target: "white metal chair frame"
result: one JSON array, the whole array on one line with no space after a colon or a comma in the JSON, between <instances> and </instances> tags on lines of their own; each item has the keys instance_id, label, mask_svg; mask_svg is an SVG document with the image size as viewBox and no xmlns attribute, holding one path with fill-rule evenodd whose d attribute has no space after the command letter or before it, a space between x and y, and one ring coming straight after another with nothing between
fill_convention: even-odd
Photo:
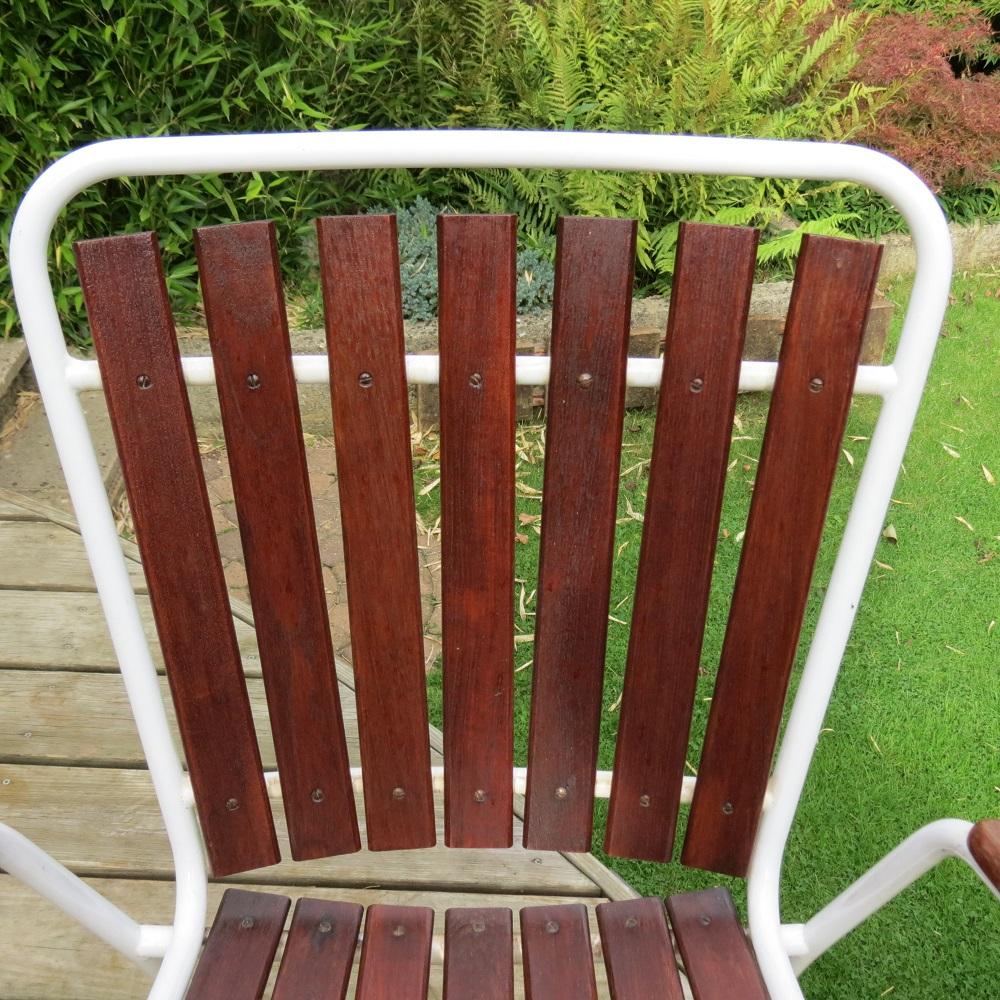
<instances>
[{"instance_id":1,"label":"white metal chair frame","mask_svg":"<svg viewBox=\"0 0 1000 1000\"><path fill-rule=\"evenodd\" d=\"M0 864L154 976L150 999L182 997L199 952L205 928L207 875L189 782L174 747L157 677L78 393L102 386L97 362L72 358L66 348L48 273L48 241L56 218L75 196L93 183L122 176L391 167L461 167L576 168L854 181L886 197L900 211L911 231L917 258L916 279L893 363L859 368L854 392L882 396L883 403L775 766L748 873L749 919L754 948L769 992L781 1000L802 998L796 977L817 957L941 859L960 856L999 897L966 845L971 822L942 819L917 831L805 924L781 924L778 881L787 840L924 386L947 301L952 269L951 238L933 195L911 171L884 154L850 145L715 137L491 131L400 131L117 139L89 145L63 157L47 169L27 192L12 226L10 257L16 299L36 376L92 568L169 839L176 875L175 919L171 925L140 925L23 836L0 823ZM772 362L743 362L740 389L765 391L773 386L777 365ZM662 360L629 359L627 385L658 387ZM550 362L547 357L517 357L517 384L546 384ZM296 356L292 363L299 383L327 383L325 356ZM437 356L407 356L406 371L410 383L437 383ZM215 384L211 357L182 359L188 384ZM597 795L609 796L611 774L598 774ZM278 775L268 775L271 794L279 795ZM523 784L523 768L513 778Z\"/></svg>"}]
</instances>

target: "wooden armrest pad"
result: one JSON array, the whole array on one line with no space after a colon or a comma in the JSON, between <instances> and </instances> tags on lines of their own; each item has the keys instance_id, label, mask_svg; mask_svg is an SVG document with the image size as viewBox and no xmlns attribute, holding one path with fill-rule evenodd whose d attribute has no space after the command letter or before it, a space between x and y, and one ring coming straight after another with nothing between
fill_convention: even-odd
<instances>
[{"instance_id":1,"label":"wooden armrest pad","mask_svg":"<svg viewBox=\"0 0 1000 1000\"><path fill-rule=\"evenodd\" d=\"M975 824L969 835L968 844L971 853L979 865L995 887L1000 891L1000 819L985 819Z\"/></svg>"}]
</instances>

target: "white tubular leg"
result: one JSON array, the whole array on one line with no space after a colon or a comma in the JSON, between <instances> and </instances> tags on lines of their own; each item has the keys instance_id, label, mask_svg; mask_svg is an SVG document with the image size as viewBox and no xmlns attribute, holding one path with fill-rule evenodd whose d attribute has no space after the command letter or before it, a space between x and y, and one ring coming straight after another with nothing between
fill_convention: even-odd
<instances>
[{"instance_id":1,"label":"white tubular leg","mask_svg":"<svg viewBox=\"0 0 1000 1000\"><path fill-rule=\"evenodd\" d=\"M0 823L0 867L47 899L127 958L153 976L160 963L140 956L141 926L130 917L27 838L7 825Z\"/></svg>"},{"instance_id":2,"label":"white tubular leg","mask_svg":"<svg viewBox=\"0 0 1000 1000\"><path fill-rule=\"evenodd\" d=\"M989 887L993 887L971 855L967 842L972 823L955 819L942 819L922 827L905 840L806 923L803 930L807 951L792 958L792 965L798 975L833 945L946 857L957 857L965 861Z\"/></svg>"}]
</instances>

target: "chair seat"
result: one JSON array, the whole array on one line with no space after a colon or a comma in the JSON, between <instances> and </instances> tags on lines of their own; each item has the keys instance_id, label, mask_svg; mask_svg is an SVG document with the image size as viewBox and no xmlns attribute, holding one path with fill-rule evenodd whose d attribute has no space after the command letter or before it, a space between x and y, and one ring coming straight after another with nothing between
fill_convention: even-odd
<instances>
[{"instance_id":1,"label":"chair seat","mask_svg":"<svg viewBox=\"0 0 1000 1000\"><path fill-rule=\"evenodd\" d=\"M728 891L720 888L670 897L665 905L655 898L603 903L595 911L612 1000L680 1000L684 997L667 919L668 914L695 1000L767 1000L767 993ZM279 895L228 889L224 895L187 995L188 1000L255 1000L263 996L283 932L291 900ZM305 898L296 903L272 995L275 1000L342 1000L346 997L363 913L359 905ZM595 1000L598 996L587 906L575 904L525 907L520 912L525 998L536 1000ZM426 907L373 905L367 910L355 996L361 1000L422 1000L428 996L434 912ZM510 1000L514 995L512 912L506 908L456 908L447 910L444 933L444 1000Z\"/></svg>"}]
</instances>

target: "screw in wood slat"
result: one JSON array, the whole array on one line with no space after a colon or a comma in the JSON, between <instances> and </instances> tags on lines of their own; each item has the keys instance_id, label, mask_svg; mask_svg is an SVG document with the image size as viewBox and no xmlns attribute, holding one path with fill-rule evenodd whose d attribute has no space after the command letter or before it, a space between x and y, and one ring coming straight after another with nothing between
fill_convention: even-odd
<instances>
[{"instance_id":1,"label":"screw in wood slat","mask_svg":"<svg viewBox=\"0 0 1000 1000\"><path fill-rule=\"evenodd\" d=\"M325 798L325 794L322 789L317 788L312 791L311 796L312 801L317 804L323 802Z\"/></svg>"},{"instance_id":2,"label":"screw in wood slat","mask_svg":"<svg viewBox=\"0 0 1000 1000\"><path fill-rule=\"evenodd\" d=\"M555 798L559 800L565 800L569 794L568 789L564 786L558 786L555 791Z\"/></svg>"},{"instance_id":3,"label":"screw in wood slat","mask_svg":"<svg viewBox=\"0 0 1000 1000\"><path fill-rule=\"evenodd\" d=\"M577 379L578 384L581 388L588 389L593 385L594 377L590 372L582 372Z\"/></svg>"},{"instance_id":4,"label":"screw in wood slat","mask_svg":"<svg viewBox=\"0 0 1000 1000\"><path fill-rule=\"evenodd\" d=\"M405 799L405 790L401 787L395 787L392 792L392 798L397 801L401 801Z\"/></svg>"},{"instance_id":5,"label":"screw in wood slat","mask_svg":"<svg viewBox=\"0 0 1000 1000\"><path fill-rule=\"evenodd\" d=\"M136 383L141 390L146 390L152 387L153 383L151 377L146 374L139 374L136 379Z\"/></svg>"},{"instance_id":6,"label":"screw in wood slat","mask_svg":"<svg viewBox=\"0 0 1000 1000\"><path fill-rule=\"evenodd\" d=\"M323 934L327 934L331 932L332 928L332 924L329 920L325 920L320 922L317 928L319 932Z\"/></svg>"},{"instance_id":7,"label":"screw in wood slat","mask_svg":"<svg viewBox=\"0 0 1000 1000\"><path fill-rule=\"evenodd\" d=\"M473 372L469 378L469 385L475 389L480 389L483 384L483 378L482 374L478 372Z\"/></svg>"},{"instance_id":8,"label":"screw in wood slat","mask_svg":"<svg viewBox=\"0 0 1000 1000\"><path fill-rule=\"evenodd\" d=\"M255 373L249 373L246 378L246 384L250 390L255 390L259 389L262 383L259 375Z\"/></svg>"},{"instance_id":9,"label":"screw in wood slat","mask_svg":"<svg viewBox=\"0 0 1000 1000\"><path fill-rule=\"evenodd\" d=\"M393 936L396 938L400 938L406 935L406 928L402 925L397 925L393 930Z\"/></svg>"},{"instance_id":10,"label":"screw in wood slat","mask_svg":"<svg viewBox=\"0 0 1000 1000\"><path fill-rule=\"evenodd\" d=\"M631 916L626 919L624 924L625 928L630 929L635 929L638 925L638 921L636 917Z\"/></svg>"},{"instance_id":11,"label":"screw in wood slat","mask_svg":"<svg viewBox=\"0 0 1000 1000\"><path fill-rule=\"evenodd\" d=\"M482 934L485 930L485 923L481 919L477 919L472 921L471 926L472 931L476 934Z\"/></svg>"},{"instance_id":12,"label":"screw in wood slat","mask_svg":"<svg viewBox=\"0 0 1000 1000\"><path fill-rule=\"evenodd\" d=\"M239 924L242 929L252 929L254 926L254 919L251 917L244 917Z\"/></svg>"},{"instance_id":13,"label":"screw in wood slat","mask_svg":"<svg viewBox=\"0 0 1000 1000\"><path fill-rule=\"evenodd\" d=\"M814 377L809 381L809 388L811 392L818 393L822 391L824 387L824 382L822 378Z\"/></svg>"},{"instance_id":14,"label":"screw in wood slat","mask_svg":"<svg viewBox=\"0 0 1000 1000\"><path fill-rule=\"evenodd\" d=\"M552 934L558 933L559 929L559 923L553 920L549 920L545 925L545 929L547 933Z\"/></svg>"},{"instance_id":15,"label":"screw in wood slat","mask_svg":"<svg viewBox=\"0 0 1000 1000\"><path fill-rule=\"evenodd\" d=\"M704 387L704 380L700 377L694 377L689 384L689 388L692 393L700 393Z\"/></svg>"},{"instance_id":16,"label":"screw in wood slat","mask_svg":"<svg viewBox=\"0 0 1000 1000\"><path fill-rule=\"evenodd\" d=\"M372 387L374 380L373 375L369 372L365 371L360 374L358 378L358 383L361 388L367 389Z\"/></svg>"},{"instance_id":17,"label":"screw in wood slat","mask_svg":"<svg viewBox=\"0 0 1000 1000\"><path fill-rule=\"evenodd\" d=\"M239 803L238 799L234 798L228 798L225 804L227 810L233 811L239 808Z\"/></svg>"},{"instance_id":18,"label":"screw in wood slat","mask_svg":"<svg viewBox=\"0 0 1000 1000\"><path fill-rule=\"evenodd\" d=\"M476 803L484 803L486 800L486 793L483 789L479 789L474 792L473 797Z\"/></svg>"},{"instance_id":19,"label":"screw in wood slat","mask_svg":"<svg viewBox=\"0 0 1000 1000\"><path fill-rule=\"evenodd\" d=\"M705 915L699 918L701 925L708 927L711 923L711 917Z\"/></svg>"},{"instance_id":20,"label":"screw in wood slat","mask_svg":"<svg viewBox=\"0 0 1000 1000\"><path fill-rule=\"evenodd\" d=\"M722 808L722 812L726 815L732 815L734 811L733 803L727 801L723 804Z\"/></svg>"},{"instance_id":21,"label":"screw in wood slat","mask_svg":"<svg viewBox=\"0 0 1000 1000\"><path fill-rule=\"evenodd\" d=\"M651 801L649 794L644 794L639 797L639 803L640 807L645 808L649 808Z\"/></svg>"}]
</instances>

